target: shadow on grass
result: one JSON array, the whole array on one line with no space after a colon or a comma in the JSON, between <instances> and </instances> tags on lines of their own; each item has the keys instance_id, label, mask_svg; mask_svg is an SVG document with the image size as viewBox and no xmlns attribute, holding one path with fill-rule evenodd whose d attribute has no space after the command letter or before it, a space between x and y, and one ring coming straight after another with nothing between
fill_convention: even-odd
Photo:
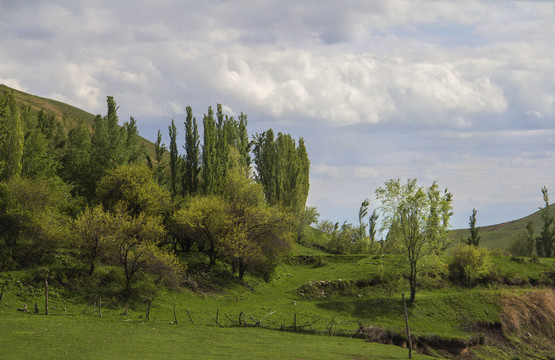
<instances>
[{"instance_id":1,"label":"shadow on grass","mask_svg":"<svg viewBox=\"0 0 555 360\"><path fill-rule=\"evenodd\" d=\"M333 300L329 299L323 300L317 303L317 307L340 314L351 317L369 319L380 317L396 316L403 313L403 305L401 299L396 299L383 297L368 299L361 298L353 299L345 299Z\"/></svg>"}]
</instances>

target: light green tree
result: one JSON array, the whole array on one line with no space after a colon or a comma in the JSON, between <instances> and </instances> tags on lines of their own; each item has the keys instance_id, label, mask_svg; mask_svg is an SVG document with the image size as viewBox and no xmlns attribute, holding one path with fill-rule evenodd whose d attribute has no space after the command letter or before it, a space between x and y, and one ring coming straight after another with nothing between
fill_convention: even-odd
<instances>
[{"instance_id":1,"label":"light green tree","mask_svg":"<svg viewBox=\"0 0 555 360\"><path fill-rule=\"evenodd\" d=\"M419 186L416 179L408 179L404 185L399 178L386 181L384 185L376 190L376 197L381 203L380 209L383 215L382 230L388 232L388 241L392 241L399 250L405 254L409 268L410 302L415 300L419 262L423 256L434 253L445 244L448 231L452 205L452 195L446 190L441 193L435 181L430 187Z\"/></svg>"}]
</instances>

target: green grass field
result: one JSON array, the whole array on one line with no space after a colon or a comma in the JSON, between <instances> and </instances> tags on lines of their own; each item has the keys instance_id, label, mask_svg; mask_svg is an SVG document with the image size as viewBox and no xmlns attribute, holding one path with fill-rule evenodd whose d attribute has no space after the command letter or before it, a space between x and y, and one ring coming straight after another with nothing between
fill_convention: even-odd
<instances>
[{"instance_id":1,"label":"green grass field","mask_svg":"<svg viewBox=\"0 0 555 360\"><path fill-rule=\"evenodd\" d=\"M146 324L140 321L125 321L122 316L108 316L102 319L89 316L81 316L55 315L51 316L23 314L3 310L0 314L0 357L7 360L14 359L402 359L407 358L407 350L399 347L370 343L359 339L288 333L252 328L228 328L222 329L216 326L183 324L173 325L160 321L152 321ZM425 359L429 357L416 354L415 359Z\"/></svg>"}]
</instances>

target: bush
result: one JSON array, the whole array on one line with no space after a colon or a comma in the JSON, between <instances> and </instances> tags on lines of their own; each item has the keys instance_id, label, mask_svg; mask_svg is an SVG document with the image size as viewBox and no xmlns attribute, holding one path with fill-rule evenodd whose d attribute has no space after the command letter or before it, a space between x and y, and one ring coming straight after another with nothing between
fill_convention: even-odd
<instances>
[{"instance_id":1,"label":"bush","mask_svg":"<svg viewBox=\"0 0 555 360\"><path fill-rule=\"evenodd\" d=\"M466 285L470 287L478 280L482 278L487 277L490 272L492 266L490 258L490 254L489 249L477 247L470 245L456 245L451 252L452 257L448 266L450 279L454 282Z\"/></svg>"}]
</instances>

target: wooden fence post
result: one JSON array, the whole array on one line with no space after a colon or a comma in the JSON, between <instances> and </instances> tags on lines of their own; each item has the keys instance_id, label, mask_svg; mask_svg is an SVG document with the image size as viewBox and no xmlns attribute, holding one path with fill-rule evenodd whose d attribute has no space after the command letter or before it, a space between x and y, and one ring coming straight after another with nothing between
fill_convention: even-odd
<instances>
[{"instance_id":1,"label":"wooden fence post","mask_svg":"<svg viewBox=\"0 0 555 360\"><path fill-rule=\"evenodd\" d=\"M45 278L45 315L49 315L48 295L48 282Z\"/></svg>"},{"instance_id":2,"label":"wooden fence post","mask_svg":"<svg viewBox=\"0 0 555 360\"><path fill-rule=\"evenodd\" d=\"M404 312L405 318L406 328L408 343L409 356L408 357L410 360L412 357L412 341L411 337L410 332L408 321L408 315L406 303L404 295L404 293L402 293L402 297L404 306Z\"/></svg>"}]
</instances>

